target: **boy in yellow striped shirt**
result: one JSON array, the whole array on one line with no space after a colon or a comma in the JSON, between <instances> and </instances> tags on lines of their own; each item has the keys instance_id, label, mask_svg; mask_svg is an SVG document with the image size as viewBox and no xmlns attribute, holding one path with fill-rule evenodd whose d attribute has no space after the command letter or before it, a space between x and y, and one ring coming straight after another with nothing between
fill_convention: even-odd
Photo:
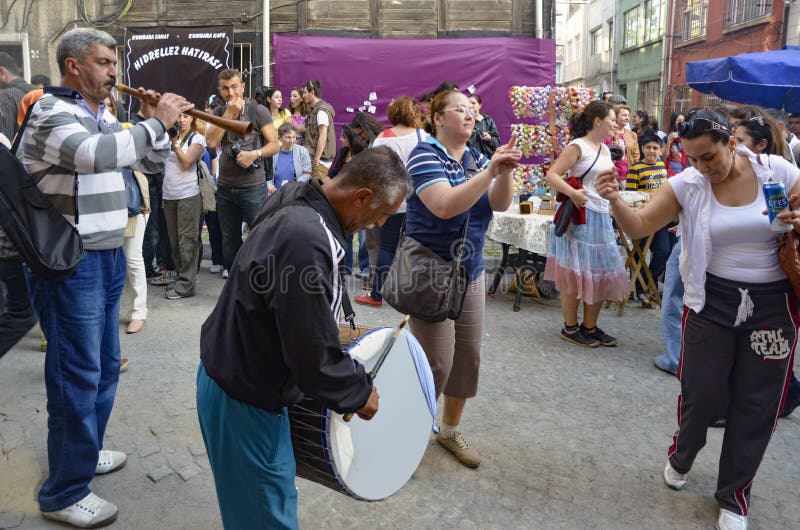
<instances>
[{"instance_id":1,"label":"boy in yellow striped shirt","mask_svg":"<svg viewBox=\"0 0 800 530\"><path fill-rule=\"evenodd\" d=\"M664 162L660 158L663 142L656 134L645 134L642 144L643 159L629 167L626 183L626 190L637 191L648 193L653 193L667 181L668 175ZM676 236L667 230L671 224L662 228L655 233L650 247L651 257L649 267L654 278L657 283L665 271L667 260L676 241ZM647 302L647 298L641 291L641 286L637 284L637 297L642 300L643 306ZM634 244L643 244L640 240Z\"/></svg>"}]
</instances>

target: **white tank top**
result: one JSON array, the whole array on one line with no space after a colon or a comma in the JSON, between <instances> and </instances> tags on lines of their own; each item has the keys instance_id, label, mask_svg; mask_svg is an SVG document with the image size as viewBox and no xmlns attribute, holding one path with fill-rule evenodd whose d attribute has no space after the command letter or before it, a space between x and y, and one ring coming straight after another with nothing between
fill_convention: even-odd
<instances>
[{"instance_id":1,"label":"white tank top","mask_svg":"<svg viewBox=\"0 0 800 530\"><path fill-rule=\"evenodd\" d=\"M775 257L777 249L777 234L770 229L767 216L762 213L767 208L762 188L759 184L756 200L749 205L734 207L722 205L713 196L711 201L710 216L710 231L712 254L707 270L710 274L727 279L749 283L765 283L785 279L785 274L780 268Z\"/></svg>"},{"instance_id":2,"label":"white tank top","mask_svg":"<svg viewBox=\"0 0 800 530\"><path fill-rule=\"evenodd\" d=\"M615 167L611 159L609 149L605 144L601 144L599 157L597 156L598 152L596 147L592 147L587 141L582 138L576 138L569 145L577 145L581 150L581 156L575 165L570 168L569 173L572 176L579 177L591 166L591 170L583 177L583 184L588 200L586 204L587 209L600 213L607 213L609 210L609 202L598 194L595 187L595 183L597 175ZM592 165L596 158L596 162Z\"/></svg>"}]
</instances>

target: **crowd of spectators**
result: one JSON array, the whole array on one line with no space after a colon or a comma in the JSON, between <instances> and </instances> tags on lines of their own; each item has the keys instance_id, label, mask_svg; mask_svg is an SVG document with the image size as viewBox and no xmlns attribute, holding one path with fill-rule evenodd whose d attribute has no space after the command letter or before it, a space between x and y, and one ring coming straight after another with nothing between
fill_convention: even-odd
<instances>
[{"instance_id":1,"label":"crowd of spectators","mask_svg":"<svg viewBox=\"0 0 800 530\"><path fill-rule=\"evenodd\" d=\"M418 98L398 94L388 106L389 129L368 112L359 112L335 134L336 109L323 98L323 85L314 79L289 89L288 108L278 87L259 87L247 98L241 72L223 69L205 110L227 119L251 122L253 130L241 136L187 114L194 106L176 94L164 94L157 104L142 100L128 117L112 95L117 66L113 39L99 30L74 30L64 35L56 51L62 82L53 88L49 79L35 75L29 85L12 57L0 52L0 141L8 146L29 114L22 140L22 161L63 215L77 226L88 252L73 276L55 282L32 275L0 230L0 281L4 300L0 323L0 357L39 321L46 350L45 377L48 400L48 456L50 472L37 497L44 517L82 527L112 521L117 507L91 493L88 484L94 474L111 472L125 465L126 454L101 448L119 376L127 361L121 357L118 333L120 296L126 281L134 293L126 331L139 334L147 318L147 285L163 286L166 300L186 299L196 294L206 231L212 255L209 272L228 280L237 265L237 256L271 195L302 197L333 219L353 221L338 228L345 247L331 246L345 276L359 271L365 292L353 298L357 304L381 307L383 285L403 231L448 261L461 238L469 283L461 317L433 323L412 317L411 329L426 351L434 376L436 395L445 394L438 442L467 467L480 466L480 453L468 443L459 425L466 401L477 393L485 298L483 244L493 212L506 210L513 199L513 171L521 156L513 137L504 140L477 93L466 95L450 81ZM795 340L791 314L760 309L778 306L788 289L775 260L760 260L747 250L754 244L774 256L769 229L750 230L743 223L758 224L763 201L750 201L753 186L732 188L730 183L761 184L768 172L799 194L800 116L746 106L672 114L664 133L644 110L633 111L623 97L607 92L570 119L571 141L546 174L553 191L571 199L583 217L560 236L553 235L544 276L559 288L564 322L559 335L570 343L586 347L615 346L618 340L597 327L602 302L626 296L629 278L619 254L612 212L621 230L637 238L655 233L648 268L664 289L663 326L666 353L655 359L657 368L681 377L680 423L663 475L668 487L681 490L710 423L735 426L724 439L717 496L723 524L746 521L750 483L774 427L767 412L786 417L800 404L800 384L791 372L790 351L768 365L731 352L747 349L754 326L782 329L790 344ZM396 189L413 188L406 201L392 195L381 198L381 213L364 202L350 211L343 198L361 171L378 174L373 158L391 165ZM197 165L205 164L214 179L216 210L204 213ZM700 213L709 211L712 194L733 229L709 228ZM650 204L634 213L620 197L620 189L655 194ZM125 207L124 178L136 183L144 200L134 215ZM366 417L376 413L377 396L350 406ZM201 367L198 379L217 395L215 370ZM217 337L229 335L219 304L215 311ZM693 364L707 350L716 353L715 364ZM718 379L727 373L741 374L729 388ZM748 399L759 399L758 416L745 405ZM213 414L200 421L210 430L217 419ZM563 179L581 174L579 189ZM113 134L120 151L101 140ZM741 425L752 427L752 437L742 437ZM726 209L750 208L743 217ZM220 443L204 430L207 444ZM336 203L329 212L322 195ZM225 303L236 304L235 295L227 293ZM361 242L354 256L353 233ZM720 250L712 256L708 240ZM262 228L256 237L270 240Z\"/></svg>"}]
</instances>

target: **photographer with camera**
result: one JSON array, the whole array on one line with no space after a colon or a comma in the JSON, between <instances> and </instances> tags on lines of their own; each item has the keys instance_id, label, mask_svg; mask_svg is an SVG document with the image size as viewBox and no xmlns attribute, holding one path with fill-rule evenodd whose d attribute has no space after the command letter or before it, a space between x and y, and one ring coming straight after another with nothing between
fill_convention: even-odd
<instances>
[{"instance_id":1,"label":"photographer with camera","mask_svg":"<svg viewBox=\"0 0 800 530\"><path fill-rule=\"evenodd\" d=\"M227 278L228 271L242 242L241 225L242 217L251 228L256 217L268 197L266 180L263 170L264 159L277 153L280 147L270 114L265 107L253 101L243 100L244 88L240 73L234 69L225 69L218 74L218 91L227 104L216 109L215 114L226 118L252 122L253 130L242 137L211 124L206 133L206 143L211 148L222 147L217 193L217 210L222 236L224 264L223 278Z\"/></svg>"}]
</instances>

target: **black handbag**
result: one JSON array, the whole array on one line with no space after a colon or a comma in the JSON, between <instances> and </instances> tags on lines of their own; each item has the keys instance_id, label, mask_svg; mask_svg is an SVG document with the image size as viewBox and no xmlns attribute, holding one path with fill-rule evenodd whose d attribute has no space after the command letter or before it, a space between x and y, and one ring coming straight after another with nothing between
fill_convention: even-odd
<instances>
[{"instance_id":1,"label":"black handbag","mask_svg":"<svg viewBox=\"0 0 800 530\"><path fill-rule=\"evenodd\" d=\"M49 199L37 186L33 177L29 175L20 161L15 155L33 106L29 108L11 150L0 146L0 196L0 223L6 235L34 274L47 280L57 280L71 275L77 267L84 254L84 249L82 239L76 228L66 220L62 214L53 207ZM78 222L77 206L74 221Z\"/></svg>"},{"instance_id":2,"label":"black handbag","mask_svg":"<svg viewBox=\"0 0 800 530\"><path fill-rule=\"evenodd\" d=\"M468 273L461 263L465 252L465 241L469 219L468 214L459 237L455 260L448 262L406 233L404 223L399 243L391 266L381 290L383 300L400 312L428 322L439 322L449 319L457 320L462 311L469 281Z\"/></svg>"},{"instance_id":3,"label":"black handbag","mask_svg":"<svg viewBox=\"0 0 800 530\"><path fill-rule=\"evenodd\" d=\"M574 203L571 199L567 198L559 207L554 220L554 234L559 237L563 236L573 219L575 211L575 207Z\"/></svg>"}]
</instances>

